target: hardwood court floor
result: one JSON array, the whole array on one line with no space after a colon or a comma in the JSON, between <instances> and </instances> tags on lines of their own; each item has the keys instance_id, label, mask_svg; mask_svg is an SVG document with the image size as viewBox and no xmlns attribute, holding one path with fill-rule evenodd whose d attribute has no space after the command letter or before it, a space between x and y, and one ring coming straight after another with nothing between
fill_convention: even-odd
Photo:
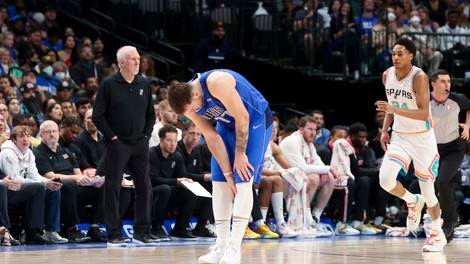
<instances>
[{"instance_id":1,"label":"hardwood court floor","mask_svg":"<svg viewBox=\"0 0 470 264\"><path fill-rule=\"evenodd\" d=\"M387 238L383 236L338 237L331 238L303 239L300 238L291 239L244 241L242 245L242 263L259 264L267 263L272 264L333 264L342 263L353 264L362 263L397 264L401 263L412 264L416 263L435 264L458 263L470 263L469 244L469 239L455 239L439 253L421 253L421 248L426 240L422 238L409 238L405 237L393 238ZM160 243L156 246L148 247L107 248L105 243L72 244L45 246L34 246L0 247L0 264L21 263L48 263L52 264L79 263L83 264L94 263L106 264L131 263L141 264L150 263L155 264L178 263L188 264L197 263L198 257L206 253L212 242L204 241L180 242L173 242Z\"/></svg>"}]
</instances>

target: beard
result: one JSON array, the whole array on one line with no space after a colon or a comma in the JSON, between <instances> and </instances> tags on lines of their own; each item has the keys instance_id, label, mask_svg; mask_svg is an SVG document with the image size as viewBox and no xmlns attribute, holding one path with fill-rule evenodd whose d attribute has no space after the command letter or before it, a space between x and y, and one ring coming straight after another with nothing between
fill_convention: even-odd
<instances>
[{"instance_id":1,"label":"beard","mask_svg":"<svg viewBox=\"0 0 470 264\"><path fill-rule=\"evenodd\" d=\"M56 138L51 138L47 141L47 145L50 149L54 149L57 148L58 144L58 140L54 139Z\"/></svg>"}]
</instances>

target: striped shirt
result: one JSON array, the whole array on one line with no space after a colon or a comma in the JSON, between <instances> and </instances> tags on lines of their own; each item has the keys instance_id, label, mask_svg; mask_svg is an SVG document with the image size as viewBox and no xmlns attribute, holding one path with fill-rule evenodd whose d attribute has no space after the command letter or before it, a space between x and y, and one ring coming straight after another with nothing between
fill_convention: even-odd
<instances>
[{"instance_id":1,"label":"striped shirt","mask_svg":"<svg viewBox=\"0 0 470 264\"><path fill-rule=\"evenodd\" d=\"M434 129L437 143L442 144L450 142L460 137L459 128L459 116L461 111L465 111L470 110L470 101L464 94L452 92L448 95L447 99L442 101L438 101L431 95L431 99L430 103L432 116L435 123Z\"/></svg>"}]
</instances>

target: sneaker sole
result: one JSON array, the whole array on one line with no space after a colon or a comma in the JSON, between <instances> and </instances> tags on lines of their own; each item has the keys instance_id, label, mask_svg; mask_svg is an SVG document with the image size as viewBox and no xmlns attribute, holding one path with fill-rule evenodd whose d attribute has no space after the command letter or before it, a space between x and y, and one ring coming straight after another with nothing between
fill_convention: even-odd
<instances>
[{"instance_id":1,"label":"sneaker sole","mask_svg":"<svg viewBox=\"0 0 470 264\"><path fill-rule=\"evenodd\" d=\"M116 244L118 243L113 243L107 242L107 247L127 247L127 244L126 243L122 243Z\"/></svg>"}]
</instances>

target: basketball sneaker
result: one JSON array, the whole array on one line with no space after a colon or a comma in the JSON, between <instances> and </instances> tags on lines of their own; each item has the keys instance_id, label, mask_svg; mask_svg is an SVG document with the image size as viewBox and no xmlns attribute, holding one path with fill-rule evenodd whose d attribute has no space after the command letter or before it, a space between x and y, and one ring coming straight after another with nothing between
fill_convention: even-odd
<instances>
[{"instance_id":1,"label":"basketball sneaker","mask_svg":"<svg viewBox=\"0 0 470 264\"><path fill-rule=\"evenodd\" d=\"M362 235L377 235L377 232L367 224L360 224L356 229L361 232L359 233Z\"/></svg>"},{"instance_id":2,"label":"basketball sneaker","mask_svg":"<svg viewBox=\"0 0 470 264\"><path fill-rule=\"evenodd\" d=\"M416 202L411 204L407 203L408 210L407 225L407 229L411 231L413 231L417 228L420 223L422 210L425 204L424 198L421 194L416 194Z\"/></svg>"},{"instance_id":3,"label":"basketball sneaker","mask_svg":"<svg viewBox=\"0 0 470 264\"><path fill-rule=\"evenodd\" d=\"M241 254L240 245L237 246L235 242L230 240L225 248L225 251L219 263L220 264L240 264L241 262Z\"/></svg>"},{"instance_id":4,"label":"basketball sneaker","mask_svg":"<svg viewBox=\"0 0 470 264\"><path fill-rule=\"evenodd\" d=\"M260 234L253 232L247 225L243 239L258 239L262 236Z\"/></svg>"},{"instance_id":5,"label":"basketball sneaker","mask_svg":"<svg viewBox=\"0 0 470 264\"><path fill-rule=\"evenodd\" d=\"M432 231L429 238L427 238L425 246L422 249L423 252L436 252L441 251L443 247L447 244L447 241L444 233L441 228L437 233L436 231Z\"/></svg>"},{"instance_id":6,"label":"basketball sneaker","mask_svg":"<svg viewBox=\"0 0 470 264\"><path fill-rule=\"evenodd\" d=\"M316 235L316 237L328 237L333 235L334 233L333 228L328 224L323 223L318 220L314 217L314 220L311 226L313 228L317 230Z\"/></svg>"},{"instance_id":7,"label":"basketball sneaker","mask_svg":"<svg viewBox=\"0 0 470 264\"><path fill-rule=\"evenodd\" d=\"M210 247L210 252L207 254L200 257L199 256L198 263L201 264L218 264L220 261L225 251L224 252L224 248L221 248L216 245L214 245Z\"/></svg>"},{"instance_id":8,"label":"basketball sneaker","mask_svg":"<svg viewBox=\"0 0 470 264\"><path fill-rule=\"evenodd\" d=\"M292 230L286 223L287 222L284 222L277 226L277 232L281 237L286 238L293 238L298 236L298 233Z\"/></svg>"},{"instance_id":9,"label":"basketball sneaker","mask_svg":"<svg viewBox=\"0 0 470 264\"><path fill-rule=\"evenodd\" d=\"M335 231L336 235L351 236L359 235L360 233L360 231L351 227L349 224L338 222L336 226Z\"/></svg>"},{"instance_id":10,"label":"basketball sneaker","mask_svg":"<svg viewBox=\"0 0 470 264\"><path fill-rule=\"evenodd\" d=\"M261 238L270 239L275 239L279 238L279 234L276 233L272 231L269 228L265 223L264 223L259 226L260 227L255 228L254 232L259 233L257 234L261 235Z\"/></svg>"}]
</instances>

